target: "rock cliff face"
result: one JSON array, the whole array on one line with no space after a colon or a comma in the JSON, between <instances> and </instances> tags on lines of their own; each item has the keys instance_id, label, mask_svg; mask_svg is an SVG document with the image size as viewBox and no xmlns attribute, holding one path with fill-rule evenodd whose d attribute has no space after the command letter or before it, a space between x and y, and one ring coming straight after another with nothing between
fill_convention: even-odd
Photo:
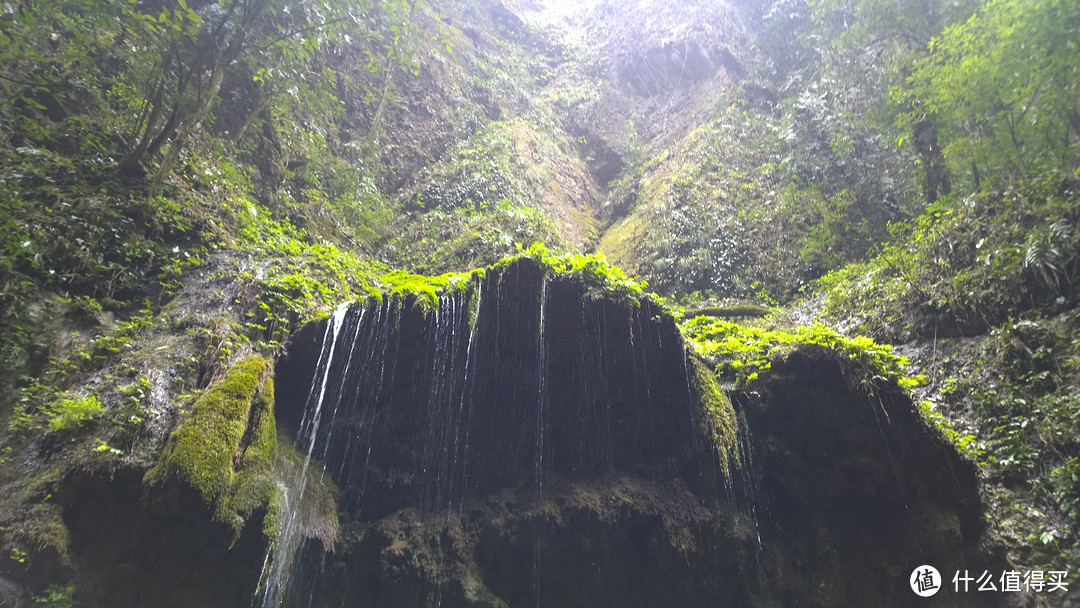
<instances>
[{"instance_id":1,"label":"rock cliff face","mask_svg":"<svg viewBox=\"0 0 1080 608\"><path fill-rule=\"evenodd\" d=\"M993 552L983 538L985 526L974 463L961 459L917 413L910 400L894 387L874 387L866 373L825 348L799 351L775 362L759 393L737 397L752 439L753 466L769 522L763 535L775 550L768 571L779 574L770 580L783 605L861 605L910 606L910 574L919 564L932 564L942 572L947 587L933 602L941 606L1023 605L1026 599L1000 594L995 598L953 593L948 581L955 570L1004 571L1008 569L1003 554Z\"/></svg>"},{"instance_id":2,"label":"rock cliff face","mask_svg":"<svg viewBox=\"0 0 1080 608\"><path fill-rule=\"evenodd\" d=\"M257 356L235 365L192 405L179 434L195 442L192 426L223 404L236 413L235 437L207 431L207 447L226 455L224 469L184 463L178 438L155 469L68 467L44 501L61 514L52 530L58 552L44 551L3 590L11 606L29 606L23 585L37 590L56 580L73 581L83 608L123 605L150 607L265 605L270 606L632 606L909 605L908 577L915 567L928 562L943 571L1007 568L987 539L974 468L928 425L897 386L875 384L867 370L829 350L799 350L777 361L752 392L721 393L710 370L689 355L672 317L650 300L610 294L525 257L463 277L438 295L389 296L343 307L329 320L302 329L276 364L274 410L266 410L269 382L243 376L263 368ZM934 605L1023 605L1018 596L942 593ZM266 486L265 448L275 415L279 440L276 486Z\"/></svg>"},{"instance_id":3,"label":"rock cliff face","mask_svg":"<svg viewBox=\"0 0 1080 608\"><path fill-rule=\"evenodd\" d=\"M400 71L394 75L395 103L387 104L383 113L359 91L344 98L349 119L341 136L353 150L365 142L375 156L362 161L374 171L377 183L402 211L371 245L373 255L396 266L427 273L471 269L513 253L513 243L545 242L551 247L587 251L602 247L615 262L650 280L660 291L718 289L712 251L702 254L703 243L692 244L698 258L689 263L692 279L678 280L656 260L676 254L670 231L671 211L688 214L688 203L672 190L675 178L710 160L720 149L720 160L745 182L745 169L726 156L726 147L691 137L702 126L711 125L737 101L736 91L744 79L749 45L740 8L706 0L672 4L650 0L588 3L555 19L548 3L484 0L445 6L447 22L461 28L449 35L455 49L452 61L437 52L417 53L417 72ZM337 67L359 81L366 79L360 49L346 51ZM742 150L745 142L737 135L725 137L728 148ZM423 28L434 29L437 22L421 16Z\"/></svg>"},{"instance_id":4,"label":"rock cliff face","mask_svg":"<svg viewBox=\"0 0 1080 608\"><path fill-rule=\"evenodd\" d=\"M651 299L615 294L524 257L454 279L439 294L374 295L289 335L284 346L277 339L331 297L291 247L277 249L288 272L223 244L200 266L179 266L143 288L156 304L111 333L81 338L46 306L29 312L57 343L41 350L30 375L47 378L52 354L70 369L58 397L70 404L90 386L103 396L84 427L25 436L0 451L0 606L76 600L81 607L290 606L427 607L910 606L908 579L916 565L933 564L943 573L1009 569L986 531L975 468L921 418L906 393L832 350L804 349L788 354L749 390L723 390L709 368L688 352L671 313ZM334 141L344 163L366 163L388 218L362 240L364 252L395 267L433 272L488 264L534 239L583 251L598 246L663 292L755 293L771 248L750 245L779 242L789 228L743 213L774 194L748 176L773 162L739 148L769 126L748 124L734 95L748 65L739 9L723 2L602 1L560 25L536 21L537 2L446 2L456 57L419 52L415 74L394 73L395 100L372 105L357 91L342 93L347 118ZM282 205L282 181L311 159L284 157L279 136L264 125L252 204ZM1021 594L953 594L945 590L930 602L938 606L1026 605ZM335 278L363 293L378 291L375 266L334 266ZM361 79L364 49L352 47L333 57L334 67ZM789 294L801 280L794 263L779 261L791 276L771 277ZM300 217L311 242L336 234ZM11 390L0 399L0 410L26 394ZM247 365L262 370L242 383Z\"/></svg>"},{"instance_id":5,"label":"rock cliff face","mask_svg":"<svg viewBox=\"0 0 1080 608\"><path fill-rule=\"evenodd\" d=\"M975 471L918 416L909 400L895 386L868 390L863 371L826 350L799 351L777 364L758 392L734 395L740 423L727 468L705 421L710 415L672 319L651 306L591 298L580 284L549 276L532 264L520 262L485 277L471 290L443 300L429 313L394 302L356 306L333 328L309 329L278 366L279 417L313 452L340 489L337 502L342 534L332 553L318 541L303 544L293 564L286 605L427 606L586 606L907 605L909 572L926 562L943 569L1005 565L985 548ZM939 605L985 605L986 598L955 594Z\"/></svg>"}]
</instances>

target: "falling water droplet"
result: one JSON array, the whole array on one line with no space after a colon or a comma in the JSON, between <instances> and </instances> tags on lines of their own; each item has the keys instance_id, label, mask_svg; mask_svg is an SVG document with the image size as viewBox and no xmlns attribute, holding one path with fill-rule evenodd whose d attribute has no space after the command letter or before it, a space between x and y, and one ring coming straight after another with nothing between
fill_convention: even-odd
<instances>
[{"instance_id":1,"label":"falling water droplet","mask_svg":"<svg viewBox=\"0 0 1080 608\"><path fill-rule=\"evenodd\" d=\"M282 604L292 560L302 537L301 505L307 481L307 472L316 443L327 386L334 367L334 359L337 349L338 339L351 303L343 303L336 309L323 337L323 344L308 400L308 406L301 424L302 431L298 435L298 441L307 440L305 461L290 485L282 488L284 517L277 540L268 552L260 578L260 585L256 597L261 608L273 608Z\"/></svg>"}]
</instances>

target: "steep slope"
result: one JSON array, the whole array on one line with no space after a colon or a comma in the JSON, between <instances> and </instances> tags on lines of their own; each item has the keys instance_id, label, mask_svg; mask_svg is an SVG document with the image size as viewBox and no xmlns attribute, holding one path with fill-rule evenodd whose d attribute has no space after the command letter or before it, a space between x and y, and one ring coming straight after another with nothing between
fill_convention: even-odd
<instances>
[{"instance_id":1,"label":"steep slope","mask_svg":"<svg viewBox=\"0 0 1080 608\"><path fill-rule=\"evenodd\" d=\"M851 3L778 1L770 9L732 2L595 1L571 11L546 1L388 2L147 2L53 2L3 7L0 82L0 604L238 605L262 585L265 606L270 557L322 600L367 605L662 605L674 596L687 605L907 605L909 571L926 560L942 569L1077 573L1078 325L1077 141L1072 4L1039 0L1023 11L1010 1L950 3L949 14L910 15L896 3ZM379 383L341 373L344 428L305 444L305 402L338 319L353 333L367 369L393 369L392 395L366 395ZM994 595L1003 605L1060 605L1080 592ZM1013 75L955 69L959 57L985 57L989 47ZM600 258L552 253L600 251L668 298L643 297L646 288ZM742 326L714 318L763 315L749 300L774 306L772 318ZM881 346L859 335L897 344L916 361L909 372ZM937 47L890 39L896 21ZM987 595L941 595L942 605L975 605ZM281 489L299 480L309 489L299 508ZM363 585L336 586L344 571L364 573ZM981 99L1011 92L1028 96L987 107ZM390 342L405 350L381 359L367 357ZM1025 80L1013 88L982 86L999 78ZM818 320L842 330L790 328ZM686 337L710 359L687 357ZM888 80L907 69L909 90Z\"/></svg>"}]
</instances>

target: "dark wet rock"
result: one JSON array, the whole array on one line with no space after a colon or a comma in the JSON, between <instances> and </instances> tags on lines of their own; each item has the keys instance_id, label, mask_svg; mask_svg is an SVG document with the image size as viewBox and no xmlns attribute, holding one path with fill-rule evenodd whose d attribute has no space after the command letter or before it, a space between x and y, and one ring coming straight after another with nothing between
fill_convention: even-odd
<instances>
[{"instance_id":1,"label":"dark wet rock","mask_svg":"<svg viewBox=\"0 0 1080 608\"><path fill-rule=\"evenodd\" d=\"M1008 565L986 532L975 468L918 415L912 401L895 385L875 385L869 370L827 349L798 351L777 362L753 393L734 395L741 411L740 463L726 475L701 421L681 342L669 318L657 310L588 297L580 285L549 279L536 266L520 263L486 276L472 332L468 304L444 299L437 313L385 303L349 313L339 335L356 341L347 374L341 351L327 385L346 390L322 405L337 416L316 450L341 489L338 502L343 532L332 554L317 542L301 550L292 584L319 605L422 606L622 605L627 606L910 605L909 577L914 568L928 562L947 574L959 569L1005 571ZM298 427L325 327L304 332L278 370L280 420ZM941 594L933 606L1028 606L1025 595Z\"/></svg>"},{"instance_id":2,"label":"dark wet rock","mask_svg":"<svg viewBox=\"0 0 1080 608\"><path fill-rule=\"evenodd\" d=\"M21 585L0 576L0 606L7 608L29 608L34 605L29 595Z\"/></svg>"},{"instance_id":3,"label":"dark wet rock","mask_svg":"<svg viewBox=\"0 0 1080 608\"><path fill-rule=\"evenodd\" d=\"M338 350L327 382L336 393L322 405L331 425L314 447L341 490L338 501L343 533L332 555L320 555L321 547L303 550L293 585L322 603L364 606L514 606L542 601L553 606L614 601L629 606L654 606L665 598L718 599L737 582L741 599L753 595L752 577L742 581L737 553L712 553L718 544L750 550L722 496L711 443L705 439L681 339L672 319L653 304L595 297L578 281L548 274L534 262L525 260L487 273L482 285L465 298L444 298L435 312L392 301L352 310L344 319L338 338L351 347ZM278 368L279 420L294 428L313 415L304 409L325 329L303 332ZM346 571L365 583L345 586L334 584Z\"/></svg>"},{"instance_id":4,"label":"dark wet rock","mask_svg":"<svg viewBox=\"0 0 1080 608\"><path fill-rule=\"evenodd\" d=\"M937 567L949 588L931 601L940 606L1032 606L1031 598L1018 594L951 594L951 577L957 570L988 571L998 576L1011 568L988 534L975 464L963 458L917 412L910 399L896 386L883 384L842 355L822 348L809 348L776 361L754 398L737 399L752 435L753 469L760 479L766 544L778 548L770 557L770 572L786 573L771 579L784 605L846 605L909 606L913 597L908 578L915 568L926 563Z\"/></svg>"},{"instance_id":5,"label":"dark wet rock","mask_svg":"<svg viewBox=\"0 0 1080 608\"><path fill-rule=\"evenodd\" d=\"M621 174L626 167L623 157L601 134L592 132L589 128L572 131L578 135L576 140L579 153L586 162L589 172L599 185L606 188Z\"/></svg>"},{"instance_id":6,"label":"dark wet rock","mask_svg":"<svg viewBox=\"0 0 1080 608\"><path fill-rule=\"evenodd\" d=\"M126 469L107 477L98 475L76 475L68 480L58 501L63 506L64 522L69 530L71 552L78 574L74 579L80 606L137 606L146 608L231 607L248 605L256 585L266 548L257 517L233 543L233 533L226 524L213 521L204 501L192 488L179 484L170 484L146 495L142 471Z\"/></svg>"}]
</instances>

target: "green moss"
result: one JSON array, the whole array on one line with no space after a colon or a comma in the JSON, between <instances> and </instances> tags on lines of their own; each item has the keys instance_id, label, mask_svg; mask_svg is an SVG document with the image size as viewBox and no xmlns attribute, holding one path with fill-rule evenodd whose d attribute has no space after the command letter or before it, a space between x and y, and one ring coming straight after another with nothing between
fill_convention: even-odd
<instances>
[{"instance_id":1,"label":"green moss","mask_svg":"<svg viewBox=\"0 0 1080 608\"><path fill-rule=\"evenodd\" d=\"M271 491L266 507L266 513L263 520L262 531L264 538L266 538L270 547L274 547L282 525L286 505L284 493L276 486Z\"/></svg>"},{"instance_id":2,"label":"green moss","mask_svg":"<svg viewBox=\"0 0 1080 608\"><path fill-rule=\"evenodd\" d=\"M383 290L378 299L384 296L410 301L428 311L438 308L439 296L457 293L471 293L482 281L488 271L497 273L519 260L527 258L536 262L550 274L572 278L579 281L591 290L608 297L639 303L641 299L652 295L647 293L647 283L630 277L621 269L608 263L602 254L555 254L542 243L537 242L526 249L519 247L517 255L506 257L489 266L464 273L453 272L432 276L396 271L382 275L378 282ZM471 314L475 315L476 300L472 298L469 305Z\"/></svg>"},{"instance_id":3,"label":"green moss","mask_svg":"<svg viewBox=\"0 0 1080 608\"><path fill-rule=\"evenodd\" d=\"M614 262L628 268L633 269L631 265L639 263L642 257L640 252L642 241L646 234L648 227L647 219L640 213L634 213L621 219L602 233L599 248L609 254Z\"/></svg>"},{"instance_id":4,"label":"green moss","mask_svg":"<svg viewBox=\"0 0 1080 608\"><path fill-rule=\"evenodd\" d=\"M599 291L602 295L622 300L628 300L636 304L647 295L648 283L630 277L621 269L608 263L602 254L556 254L550 251L541 243L535 243L527 249L523 249L519 255L502 260L490 268L495 269L502 267L522 258L528 258L537 262L549 272L553 274L577 279L589 288Z\"/></svg>"},{"instance_id":5,"label":"green moss","mask_svg":"<svg viewBox=\"0 0 1080 608\"><path fill-rule=\"evenodd\" d=\"M277 485L274 478L278 443L273 405L274 401L273 382L267 378L265 388L256 395L252 407L252 420L250 426L253 433L252 440L244 452L240 466L235 472L233 482L226 493L219 500L216 517L231 525L238 533L246 520L259 508L266 507L268 512L278 494Z\"/></svg>"},{"instance_id":6,"label":"green moss","mask_svg":"<svg viewBox=\"0 0 1080 608\"><path fill-rule=\"evenodd\" d=\"M769 369L773 358L800 345L817 345L833 349L865 364L874 372L872 379L894 382L905 388L910 388L922 382L922 376L908 377L904 369L909 364L906 358L894 354L890 345L877 343L873 340L862 336L850 338L822 325L800 327L790 330L749 327L707 316L698 316L681 324L682 332L699 354L714 361L718 372L740 386L744 386L756 380Z\"/></svg>"},{"instance_id":7,"label":"green moss","mask_svg":"<svg viewBox=\"0 0 1080 608\"><path fill-rule=\"evenodd\" d=\"M244 522L254 511L270 502L274 490L273 473L277 444L273 407L273 385L267 360L257 355L251 355L235 364L221 380L213 385L193 404L191 413L170 438L157 465L147 473L145 480L150 484L160 484L173 477L197 490L206 502L215 506L215 518L230 524L238 534Z\"/></svg>"},{"instance_id":8,"label":"green moss","mask_svg":"<svg viewBox=\"0 0 1080 608\"><path fill-rule=\"evenodd\" d=\"M871 372L867 382L891 382L904 389L910 389L926 380L921 376L908 376L904 369L909 363L906 358L894 354L890 345L877 343L866 337L850 338L824 326L799 327L789 331L744 326L707 316L698 316L682 324L680 328L697 353L708 358L715 364L717 372L738 386L747 386L769 370L774 358L799 346L816 345L832 349L866 365ZM975 438L971 435L962 435L939 413L934 410L931 402L923 401L917 406L924 419L934 427L962 453L973 458L979 456ZM707 394L710 389L698 387L699 393ZM702 377L699 369L696 376Z\"/></svg>"},{"instance_id":9,"label":"green moss","mask_svg":"<svg viewBox=\"0 0 1080 608\"><path fill-rule=\"evenodd\" d=\"M692 379L694 389L700 401L704 419L705 431L712 440L724 470L729 472L732 466L738 464L739 459L737 447L737 425L735 411L729 399L721 387L716 376L700 358L691 356L690 360L693 368Z\"/></svg>"},{"instance_id":10,"label":"green moss","mask_svg":"<svg viewBox=\"0 0 1080 608\"><path fill-rule=\"evenodd\" d=\"M329 550L336 544L340 529L336 500L339 488L321 466L309 466L306 471L305 488L298 510L302 515L302 536L309 538L316 538ZM283 479L297 480L306 457L286 438L281 438L278 443L276 466L277 470ZM275 488L267 508L267 515L263 523L263 531L272 546L277 549L280 528L285 516L284 510L285 502L283 493ZM295 550L296 546L282 548L287 551Z\"/></svg>"},{"instance_id":11,"label":"green moss","mask_svg":"<svg viewBox=\"0 0 1080 608\"><path fill-rule=\"evenodd\" d=\"M440 295L447 295L454 292L467 291L471 290L484 275L484 270L480 269L465 273L447 273L436 276L428 276L408 273L403 271L396 271L385 274L380 279L386 294L393 298L410 299L425 310L435 310L438 306L438 299Z\"/></svg>"}]
</instances>

